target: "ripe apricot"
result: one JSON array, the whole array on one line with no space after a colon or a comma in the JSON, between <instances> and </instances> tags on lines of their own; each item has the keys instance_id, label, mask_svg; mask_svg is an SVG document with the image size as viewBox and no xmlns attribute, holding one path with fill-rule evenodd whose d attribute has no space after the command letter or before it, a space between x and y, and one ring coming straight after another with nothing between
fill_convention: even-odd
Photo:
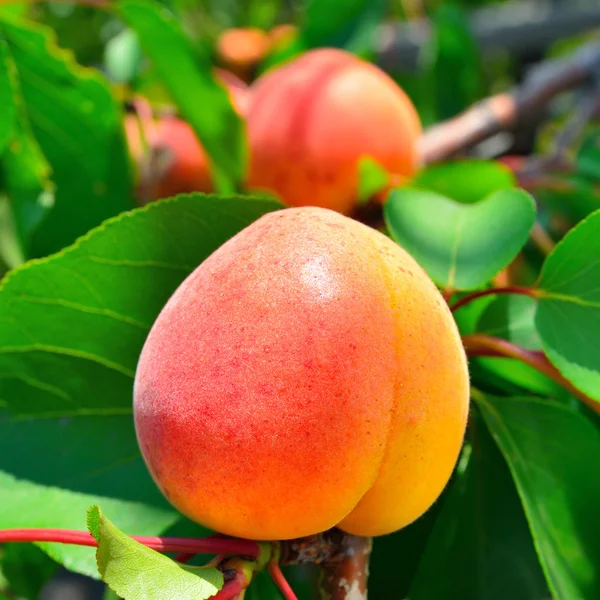
<instances>
[{"instance_id":1,"label":"ripe apricot","mask_svg":"<svg viewBox=\"0 0 600 600\"><path fill-rule=\"evenodd\" d=\"M341 50L331 49L317 49L265 74L253 84L248 114L248 133L251 152L251 165L248 181L249 188L272 190L289 206L310 205L333 209L344 214L351 214L357 201L359 160L365 155L373 159L393 175L411 176L418 167L417 141L421 133L419 118L410 100L388 75L375 66Z\"/></svg>"},{"instance_id":2,"label":"ripe apricot","mask_svg":"<svg viewBox=\"0 0 600 600\"><path fill-rule=\"evenodd\" d=\"M173 116L164 116L157 120L145 117L141 117L141 123L148 148L144 149L140 129L140 123L135 115L130 114L125 116L125 132L131 154L138 166L144 187L142 194L145 200L160 198L193 191L208 192L214 191L207 156L190 125L185 121ZM234 75L221 69L216 69L216 75L220 82L228 89L233 106L241 117L247 112L248 90L247 85Z\"/></svg>"},{"instance_id":3,"label":"ripe apricot","mask_svg":"<svg viewBox=\"0 0 600 600\"><path fill-rule=\"evenodd\" d=\"M252 77L254 71L259 63L269 51L271 43L269 36L266 32L258 28L248 27L250 28L233 28L225 30L219 37L216 44L217 59L221 65L245 81L249 81Z\"/></svg>"},{"instance_id":4,"label":"ripe apricot","mask_svg":"<svg viewBox=\"0 0 600 600\"><path fill-rule=\"evenodd\" d=\"M222 533L253 539L287 539L323 531L336 525L351 533L370 536L392 532L415 520L437 499L454 468L464 435L469 401L469 382L466 358L454 320L438 289L413 259L383 234L330 210L306 207L285 209L264 216L220 247L183 282L161 311L145 343L137 368L134 390L134 418L140 448L155 481L173 505L190 518Z\"/></svg>"}]
</instances>

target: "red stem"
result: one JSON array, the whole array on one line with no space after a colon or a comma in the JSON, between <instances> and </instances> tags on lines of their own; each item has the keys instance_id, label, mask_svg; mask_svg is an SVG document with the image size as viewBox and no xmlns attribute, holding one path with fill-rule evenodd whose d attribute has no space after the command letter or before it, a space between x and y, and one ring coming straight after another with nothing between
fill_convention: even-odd
<instances>
[{"instance_id":1,"label":"red stem","mask_svg":"<svg viewBox=\"0 0 600 600\"><path fill-rule=\"evenodd\" d=\"M488 295L507 294L515 294L526 295L537 299L537 294L535 288L516 286L510 286L508 287L503 287L491 288L474 292L465 296L459 300L450 307L452 312L454 312L463 306L477 299Z\"/></svg>"},{"instance_id":2,"label":"red stem","mask_svg":"<svg viewBox=\"0 0 600 600\"><path fill-rule=\"evenodd\" d=\"M259 554L259 547L257 543L251 540L229 539L219 537L195 538L186 538L143 536L130 536L136 541L152 549L162 552L176 552L190 554L234 554L256 558ZM71 530L55 529L13 529L11 530L0 530L0 543L19 542L51 542L93 547L97 547L97 542L88 532Z\"/></svg>"},{"instance_id":3,"label":"red stem","mask_svg":"<svg viewBox=\"0 0 600 600\"><path fill-rule=\"evenodd\" d=\"M181 563L186 563L190 561L197 554L185 552L180 552L182 553L177 554L174 558L175 561Z\"/></svg>"},{"instance_id":4,"label":"red stem","mask_svg":"<svg viewBox=\"0 0 600 600\"><path fill-rule=\"evenodd\" d=\"M297 600L297 597L289 584L285 578L281 570L277 561L273 560L268 565L269 572L273 580L279 589L286 600Z\"/></svg>"},{"instance_id":5,"label":"red stem","mask_svg":"<svg viewBox=\"0 0 600 600\"><path fill-rule=\"evenodd\" d=\"M523 362L559 384L600 416L600 404L577 388L562 375L550 362L543 352L527 350L509 341L484 334L472 334L462 337L463 344L468 355L472 357L483 356L512 358Z\"/></svg>"},{"instance_id":6,"label":"red stem","mask_svg":"<svg viewBox=\"0 0 600 600\"><path fill-rule=\"evenodd\" d=\"M212 596L212 600L233 600L238 598L244 590L245 588L242 584L238 579L233 579L233 580L226 582L223 587L216 595Z\"/></svg>"}]
</instances>

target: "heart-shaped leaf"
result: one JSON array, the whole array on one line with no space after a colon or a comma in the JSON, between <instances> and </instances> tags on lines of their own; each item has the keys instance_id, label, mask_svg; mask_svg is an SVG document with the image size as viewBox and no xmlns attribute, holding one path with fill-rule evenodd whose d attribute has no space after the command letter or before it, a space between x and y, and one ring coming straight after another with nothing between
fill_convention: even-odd
<instances>
[{"instance_id":1,"label":"heart-shaped leaf","mask_svg":"<svg viewBox=\"0 0 600 600\"><path fill-rule=\"evenodd\" d=\"M516 183L515 176L509 168L495 161L470 159L462 159L429 166L419 172L406 184L410 187L416 187L436 192L462 203L475 203L485 198L492 193L501 189L514 187Z\"/></svg>"},{"instance_id":2,"label":"heart-shaped leaf","mask_svg":"<svg viewBox=\"0 0 600 600\"><path fill-rule=\"evenodd\" d=\"M223 573L214 567L193 567L180 564L134 540L122 532L104 516L98 506L92 506L87 513L88 529L98 543L98 548L96 553L98 568L103 580L120 596L126 600L165 600L169 599L188 600L206 600L216 594L223 586L224 580Z\"/></svg>"},{"instance_id":3,"label":"heart-shaped leaf","mask_svg":"<svg viewBox=\"0 0 600 600\"><path fill-rule=\"evenodd\" d=\"M519 491L552 596L558 599L583 599L600 597L600 574L596 566L600 563L600 522L597 517L598 500L600 496L600 471L597 467L597 458L600 454L600 431L582 415L568 406L546 400L485 396L478 392L474 396L486 422L507 463Z\"/></svg>"},{"instance_id":4,"label":"heart-shaped leaf","mask_svg":"<svg viewBox=\"0 0 600 600\"><path fill-rule=\"evenodd\" d=\"M385 220L393 238L417 260L435 282L447 289L464 290L477 288L489 281L517 255L526 242L535 221L535 203L529 194L520 189L505 189L497 191L484 200L475 204L461 204L436 193L412 188L403 188L392 191L384 208Z\"/></svg>"},{"instance_id":5,"label":"heart-shaped leaf","mask_svg":"<svg viewBox=\"0 0 600 600\"><path fill-rule=\"evenodd\" d=\"M596 211L568 233L547 258L542 269L538 286L539 305L536 314L535 323L547 356L566 378L591 397L600 401L600 211Z\"/></svg>"}]
</instances>

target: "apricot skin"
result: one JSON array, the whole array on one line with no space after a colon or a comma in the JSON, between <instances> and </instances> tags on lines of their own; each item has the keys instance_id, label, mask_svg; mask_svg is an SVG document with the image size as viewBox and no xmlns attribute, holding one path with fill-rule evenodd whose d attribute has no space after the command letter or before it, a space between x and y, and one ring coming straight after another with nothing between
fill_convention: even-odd
<instances>
[{"instance_id":1,"label":"apricot skin","mask_svg":"<svg viewBox=\"0 0 600 600\"><path fill-rule=\"evenodd\" d=\"M214 191L207 155L190 125L185 121L173 116L165 116L155 121L149 118L144 118L141 123L148 146L154 151L164 150L168 152L167 159L169 163L163 174L155 183L152 190L152 199L161 198L194 191L207 192ZM240 116L244 116L247 110L248 96L247 86L236 76L222 69L215 69L218 80L228 89L233 106ZM125 115L125 134L132 157L141 169L145 157L140 130L140 124L135 115Z\"/></svg>"},{"instance_id":2,"label":"apricot skin","mask_svg":"<svg viewBox=\"0 0 600 600\"><path fill-rule=\"evenodd\" d=\"M272 190L289 206L318 206L335 210L344 214L351 214L357 201L359 160L364 156L371 157L390 173L399 176L411 176L418 168L417 142L421 134L421 125L416 111L406 94L380 69L344 51L326 48L314 50L283 66L266 73L253 84L248 116L248 133L251 152L251 166L247 183L249 188Z\"/></svg>"},{"instance_id":3,"label":"apricot skin","mask_svg":"<svg viewBox=\"0 0 600 600\"><path fill-rule=\"evenodd\" d=\"M346 531L361 535L381 535L397 530L419 517L439 497L455 465L464 436L469 400L469 382L465 354L452 315L436 287L414 260L384 235L333 211L317 208L293 208L269 213L234 237L205 260L176 290L153 325L139 360L134 388L134 416L139 445L154 480L173 505L190 518L218 532L246 538L276 540L315 534L337 525Z\"/></svg>"}]
</instances>

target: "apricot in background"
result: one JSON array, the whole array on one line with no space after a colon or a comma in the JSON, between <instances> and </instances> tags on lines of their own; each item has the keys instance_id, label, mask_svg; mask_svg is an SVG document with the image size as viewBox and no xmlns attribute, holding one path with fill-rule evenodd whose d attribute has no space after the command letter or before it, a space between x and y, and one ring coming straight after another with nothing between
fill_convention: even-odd
<instances>
[{"instance_id":1,"label":"apricot in background","mask_svg":"<svg viewBox=\"0 0 600 600\"><path fill-rule=\"evenodd\" d=\"M464 436L469 402L469 382L466 358L453 317L435 285L412 258L383 234L338 213L320 208L293 208L269 213L231 239L211 255L181 284L157 318L145 343L136 372L134 395L135 426L142 454L158 486L175 507L195 521L223 533L251 539L286 539L318 533L336 525L348 532L368 536L386 534L409 524L429 508L443 490L455 465Z\"/></svg>"},{"instance_id":2,"label":"apricot in background","mask_svg":"<svg viewBox=\"0 0 600 600\"><path fill-rule=\"evenodd\" d=\"M141 115L139 121L137 115L129 114L125 116L125 130L130 152L139 170L141 202L194 191L205 192L213 192L213 185L207 156L190 125L185 121L172 115L165 115L156 120L149 116ZM241 117L247 112L248 90L247 85L234 75L221 69L216 69L216 75L220 82L228 89L234 107ZM144 146L140 126L143 130L146 146Z\"/></svg>"},{"instance_id":3,"label":"apricot in background","mask_svg":"<svg viewBox=\"0 0 600 600\"><path fill-rule=\"evenodd\" d=\"M216 44L216 53L219 64L236 75L247 83L251 80L256 68L270 50L271 41L267 32L258 28L232 28L224 31L219 37Z\"/></svg>"},{"instance_id":4,"label":"apricot in background","mask_svg":"<svg viewBox=\"0 0 600 600\"><path fill-rule=\"evenodd\" d=\"M266 73L253 84L247 120L251 157L251 166L247 184L250 188L272 190L289 206L310 205L333 209L345 214L351 214L357 201L358 185L358 165L361 158L367 156L376 161L387 171L396 176L411 176L418 168L417 142L421 133L419 117L410 100L391 78L377 67L341 50L327 48L314 50L293 61Z\"/></svg>"}]
</instances>

